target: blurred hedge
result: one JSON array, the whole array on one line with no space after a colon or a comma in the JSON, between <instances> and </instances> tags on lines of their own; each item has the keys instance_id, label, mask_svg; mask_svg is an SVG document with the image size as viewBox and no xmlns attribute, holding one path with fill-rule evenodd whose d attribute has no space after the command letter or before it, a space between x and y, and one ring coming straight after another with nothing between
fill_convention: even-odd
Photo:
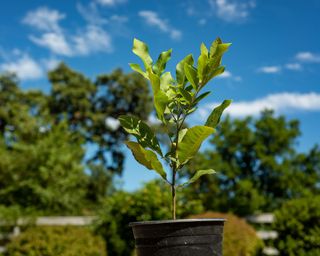
<instances>
[{"instance_id":1,"label":"blurred hedge","mask_svg":"<svg viewBox=\"0 0 320 256\"><path fill-rule=\"evenodd\" d=\"M219 213L213 212L207 212L207 213L196 215L191 216L191 218L223 218L227 220L225 224L224 231L223 254L225 256L251 256L260 255L261 250L263 246L262 241L258 238L256 233L254 229L244 220L232 214Z\"/></svg>"},{"instance_id":2,"label":"blurred hedge","mask_svg":"<svg viewBox=\"0 0 320 256\"><path fill-rule=\"evenodd\" d=\"M316 196L311 198L296 199L286 202L279 210L275 212L275 218L274 229L278 232L279 236L275 241L275 245L278 249L281 256L320 256L320 196Z\"/></svg>"},{"instance_id":3,"label":"blurred hedge","mask_svg":"<svg viewBox=\"0 0 320 256\"><path fill-rule=\"evenodd\" d=\"M68 226L60 227L55 227L31 227L14 239L8 244L5 256L106 256L106 248L103 239L97 236L93 235L91 231L87 228Z\"/></svg>"}]
</instances>

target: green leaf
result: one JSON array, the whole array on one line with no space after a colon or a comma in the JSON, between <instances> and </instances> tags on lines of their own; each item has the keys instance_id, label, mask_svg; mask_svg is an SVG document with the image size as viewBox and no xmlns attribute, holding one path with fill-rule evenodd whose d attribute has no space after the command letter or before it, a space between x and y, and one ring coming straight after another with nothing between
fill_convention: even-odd
<instances>
[{"instance_id":1,"label":"green leaf","mask_svg":"<svg viewBox=\"0 0 320 256\"><path fill-rule=\"evenodd\" d=\"M180 129L178 136L178 142L180 143L187 132L188 130L189 129L185 128L181 130Z\"/></svg>"},{"instance_id":2,"label":"green leaf","mask_svg":"<svg viewBox=\"0 0 320 256\"><path fill-rule=\"evenodd\" d=\"M160 89L160 79L158 75L152 73L152 71L149 71L149 76L153 92L154 98L153 96L153 100L157 115L158 119L165 123L166 122L164 118L164 113L166 109L166 107L169 102L169 98L166 94L166 93L161 90Z\"/></svg>"},{"instance_id":3,"label":"green leaf","mask_svg":"<svg viewBox=\"0 0 320 256\"><path fill-rule=\"evenodd\" d=\"M190 114L196 111L197 109L197 107L195 107L187 111L187 114Z\"/></svg>"},{"instance_id":4,"label":"green leaf","mask_svg":"<svg viewBox=\"0 0 320 256\"><path fill-rule=\"evenodd\" d=\"M152 64L152 59L149 54L148 45L143 42L135 38L133 42L133 50L132 48L133 53L140 57L143 62L146 69L147 70L151 68Z\"/></svg>"},{"instance_id":5,"label":"green leaf","mask_svg":"<svg viewBox=\"0 0 320 256\"><path fill-rule=\"evenodd\" d=\"M190 180L180 185L180 186L184 186L192 183L198 180L201 176L211 174L215 174L216 172L215 170L211 169L208 169L204 170L198 170Z\"/></svg>"},{"instance_id":6,"label":"green leaf","mask_svg":"<svg viewBox=\"0 0 320 256\"><path fill-rule=\"evenodd\" d=\"M221 63L221 60L222 56L228 49L231 44L229 43L222 43L221 39L219 38L212 43L210 50L210 53L209 64L208 64L210 69L214 69L218 67Z\"/></svg>"},{"instance_id":7,"label":"green leaf","mask_svg":"<svg viewBox=\"0 0 320 256\"><path fill-rule=\"evenodd\" d=\"M149 78L146 73L142 70L139 64L131 63L129 63L130 66L132 70L133 70L139 73L145 77L146 79L150 79Z\"/></svg>"},{"instance_id":8,"label":"green leaf","mask_svg":"<svg viewBox=\"0 0 320 256\"><path fill-rule=\"evenodd\" d=\"M216 52L216 51L218 47L218 45L222 43L222 41L219 37L217 38L216 38L214 42L211 44L210 51L210 57L213 57Z\"/></svg>"},{"instance_id":9,"label":"green leaf","mask_svg":"<svg viewBox=\"0 0 320 256\"><path fill-rule=\"evenodd\" d=\"M162 178L166 179L166 172L165 172L161 163L158 159L156 155L153 151L144 149L139 143L133 142L126 142L127 147L132 151L134 157L140 164L144 165L147 169L151 170L155 170Z\"/></svg>"},{"instance_id":10,"label":"green leaf","mask_svg":"<svg viewBox=\"0 0 320 256\"><path fill-rule=\"evenodd\" d=\"M201 54L198 59L198 74L199 82L202 83L205 79L207 72L207 66L208 56L203 54Z\"/></svg>"},{"instance_id":11,"label":"green leaf","mask_svg":"<svg viewBox=\"0 0 320 256\"><path fill-rule=\"evenodd\" d=\"M185 74L187 79L190 83L194 89L195 90L197 90L198 86L198 82L197 71L194 67L186 63L184 67Z\"/></svg>"},{"instance_id":12,"label":"green leaf","mask_svg":"<svg viewBox=\"0 0 320 256\"><path fill-rule=\"evenodd\" d=\"M201 52L201 53L198 59L198 75L199 81L200 83L204 82L207 73L208 51L208 50L204 43L202 43L200 48Z\"/></svg>"},{"instance_id":13,"label":"green leaf","mask_svg":"<svg viewBox=\"0 0 320 256\"><path fill-rule=\"evenodd\" d=\"M146 123L134 116L130 116L122 115L117 119L119 119L121 126L130 134L131 134L136 137L140 145L144 147L144 148L148 147L152 149L158 153L159 155L163 156L161 150L158 140L152 130Z\"/></svg>"},{"instance_id":14,"label":"green leaf","mask_svg":"<svg viewBox=\"0 0 320 256\"><path fill-rule=\"evenodd\" d=\"M185 76L184 65L186 64L193 65L194 63L194 61L192 55L188 55L181 61L176 65L176 79L178 84L182 86L184 86L186 82Z\"/></svg>"},{"instance_id":15,"label":"green leaf","mask_svg":"<svg viewBox=\"0 0 320 256\"><path fill-rule=\"evenodd\" d=\"M205 126L208 126L214 128L219 124L221 116L224 110L231 104L232 100L224 100L222 104L215 108L214 109L209 116L205 124Z\"/></svg>"},{"instance_id":16,"label":"green leaf","mask_svg":"<svg viewBox=\"0 0 320 256\"><path fill-rule=\"evenodd\" d=\"M222 74L223 72L224 74L225 68L224 66L221 66L217 68L212 71L211 72L208 76L207 81L207 82L211 80L213 78Z\"/></svg>"},{"instance_id":17,"label":"green leaf","mask_svg":"<svg viewBox=\"0 0 320 256\"><path fill-rule=\"evenodd\" d=\"M182 96L185 101L186 99L186 101L189 105L192 101L192 97L189 92L184 89L180 87L179 90L179 92Z\"/></svg>"},{"instance_id":18,"label":"green leaf","mask_svg":"<svg viewBox=\"0 0 320 256\"><path fill-rule=\"evenodd\" d=\"M195 156L204 140L215 131L213 128L206 126L194 126L188 130L182 140L178 145L177 154L178 152L178 158L181 164L184 164L189 160Z\"/></svg>"},{"instance_id":19,"label":"green leaf","mask_svg":"<svg viewBox=\"0 0 320 256\"><path fill-rule=\"evenodd\" d=\"M206 55L208 58L208 50L205 44L203 42L200 47L201 55Z\"/></svg>"},{"instance_id":20,"label":"green leaf","mask_svg":"<svg viewBox=\"0 0 320 256\"><path fill-rule=\"evenodd\" d=\"M156 74L161 75L161 74L165 68L167 63L171 57L172 49L170 49L170 50L162 52L159 56L157 61L155 65L153 66L153 70Z\"/></svg>"},{"instance_id":21,"label":"green leaf","mask_svg":"<svg viewBox=\"0 0 320 256\"><path fill-rule=\"evenodd\" d=\"M200 95L195 99L195 103L198 103L199 102L206 97L212 92L209 91L204 93L203 93Z\"/></svg>"},{"instance_id":22,"label":"green leaf","mask_svg":"<svg viewBox=\"0 0 320 256\"><path fill-rule=\"evenodd\" d=\"M231 43L222 43L224 44L219 44L217 49L217 53L221 55L223 55L228 49L231 45Z\"/></svg>"},{"instance_id":23,"label":"green leaf","mask_svg":"<svg viewBox=\"0 0 320 256\"><path fill-rule=\"evenodd\" d=\"M165 92L169 90L170 88L170 84L171 86L174 82L174 80L170 72L165 72L160 78L160 86L161 90Z\"/></svg>"},{"instance_id":24,"label":"green leaf","mask_svg":"<svg viewBox=\"0 0 320 256\"><path fill-rule=\"evenodd\" d=\"M156 111L158 119L162 121L164 123L166 123L166 121L164 117L164 113L169 102L170 101L167 95L163 92L159 90L154 96L154 104Z\"/></svg>"},{"instance_id":25,"label":"green leaf","mask_svg":"<svg viewBox=\"0 0 320 256\"><path fill-rule=\"evenodd\" d=\"M154 95L158 93L159 90L160 92L160 80L159 76L153 73L151 72L153 71L149 71L148 74L149 76L152 89Z\"/></svg>"}]
</instances>

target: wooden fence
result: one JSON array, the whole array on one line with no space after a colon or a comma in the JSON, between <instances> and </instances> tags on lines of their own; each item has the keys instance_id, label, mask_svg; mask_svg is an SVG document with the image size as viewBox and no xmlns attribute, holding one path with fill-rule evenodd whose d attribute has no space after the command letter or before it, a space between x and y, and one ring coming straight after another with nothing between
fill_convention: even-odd
<instances>
[{"instance_id":1,"label":"wooden fence","mask_svg":"<svg viewBox=\"0 0 320 256\"><path fill-rule=\"evenodd\" d=\"M35 219L33 223L38 226L62 226L67 225L82 226L86 226L92 224L96 217L92 216L75 216L69 217L62 216L60 217L39 217ZM260 238L265 241L272 240L277 238L277 232L270 230L264 230L265 226L271 225L274 220L273 214L266 214L268 213L246 217L247 221L253 224L258 228L257 233ZM0 234L0 241L7 241L16 236L20 235L20 227L25 225L31 222L25 219L18 219L15 223L10 225L12 228L9 232ZM274 248L270 247L264 247L264 254L269 256L274 255L278 255L278 251ZM7 223L0 220L0 226L8 226ZM0 253L5 251L5 246L0 246ZM259 226L263 227L260 230Z\"/></svg>"}]
</instances>

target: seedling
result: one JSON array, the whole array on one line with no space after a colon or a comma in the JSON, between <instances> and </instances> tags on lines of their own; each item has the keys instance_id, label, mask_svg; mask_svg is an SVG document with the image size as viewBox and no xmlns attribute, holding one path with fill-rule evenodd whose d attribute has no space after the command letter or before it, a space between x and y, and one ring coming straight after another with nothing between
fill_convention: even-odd
<instances>
[{"instance_id":1,"label":"seedling","mask_svg":"<svg viewBox=\"0 0 320 256\"><path fill-rule=\"evenodd\" d=\"M230 43L223 43L221 39L218 38L211 44L209 51L203 43L200 48L201 52L197 62L197 67L194 66L194 60L191 54L187 56L176 65L176 78L174 79L170 72L165 72L166 64L171 57L172 50L161 52L155 64L149 54L148 46L144 42L134 39L133 46L133 53L140 57L144 65L144 69L141 68L139 64L130 64L131 68L149 80L152 86L153 100L157 118L167 128L167 132L170 142L169 152L163 153L154 131L144 122L136 117L123 115L119 117L120 124L126 131L137 139L137 142L131 141L126 142L127 147L132 151L133 155L137 161L148 169L156 171L171 187L172 199L172 218L176 220L176 191L178 187L182 187L194 182L203 175L216 173L213 169L197 170L188 182L181 184L177 184L177 174L197 153L203 141L214 132L219 122L223 111L231 104L231 100L224 100L221 105L213 109L204 125L197 125L190 128L184 128L185 121L197 108L200 101L209 95L210 91L202 92L209 81L223 73L225 69L221 64L222 56L229 49ZM171 169L171 179L168 175L158 157L167 162Z\"/></svg>"}]
</instances>

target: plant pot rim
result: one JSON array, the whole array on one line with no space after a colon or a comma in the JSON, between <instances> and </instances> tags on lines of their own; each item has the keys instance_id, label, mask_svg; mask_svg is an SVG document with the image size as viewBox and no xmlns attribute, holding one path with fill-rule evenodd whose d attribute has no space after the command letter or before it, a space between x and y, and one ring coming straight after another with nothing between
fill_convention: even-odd
<instances>
[{"instance_id":1,"label":"plant pot rim","mask_svg":"<svg viewBox=\"0 0 320 256\"><path fill-rule=\"evenodd\" d=\"M167 220L163 220L147 221L133 222L129 223L130 228L131 227L135 226L148 225L157 225L166 224L185 223L204 222L221 223L222 221L222 223L226 222L226 219L220 218L202 218L200 219L185 219Z\"/></svg>"}]
</instances>

